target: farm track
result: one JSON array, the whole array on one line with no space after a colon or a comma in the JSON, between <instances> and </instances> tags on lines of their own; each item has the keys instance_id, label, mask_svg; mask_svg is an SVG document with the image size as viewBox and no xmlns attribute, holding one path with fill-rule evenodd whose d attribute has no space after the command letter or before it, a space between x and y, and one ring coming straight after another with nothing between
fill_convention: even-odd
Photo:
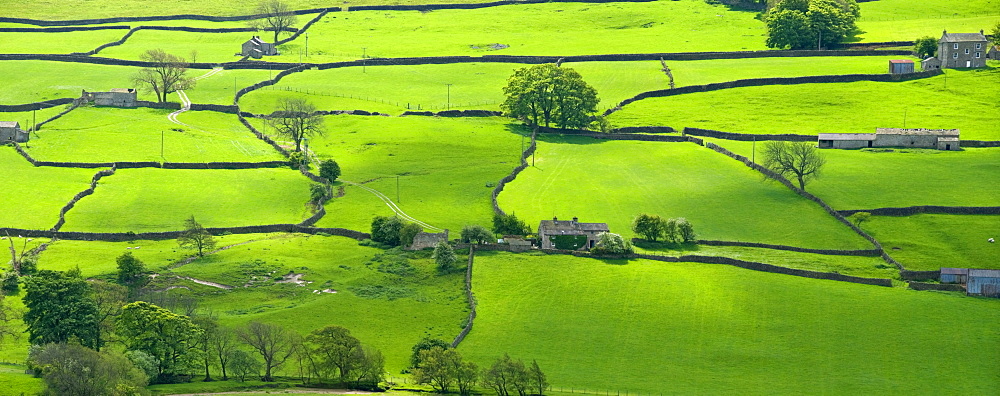
<instances>
[{"instance_id":1,"label":"farm track","mask_svg":"<svg viewBox=\"0 0 1000 396\"><path fill-rule=\"evenodd\" d=\"M181 109L171 113L167 116L168 120L176 124L193 128L195 128L178 120L177 121L177 116L185 112L190 110L192 103L185 92L181 90L176 91L182 103ZM222 71L224 68L217 67L201 76L192 79L195 81L201 80L212 76Z\"/></svg>"}]
</instances>

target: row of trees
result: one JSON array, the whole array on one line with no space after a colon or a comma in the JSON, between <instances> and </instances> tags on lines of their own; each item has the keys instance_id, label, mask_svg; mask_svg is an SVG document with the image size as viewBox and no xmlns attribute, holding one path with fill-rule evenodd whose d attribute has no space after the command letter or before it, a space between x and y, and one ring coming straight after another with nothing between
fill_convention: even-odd
<instances>
[{"instance_id":1,"label":"row of trees","mask_svg":"<svg viewBox=\"0 0 1000 396\"><path fill-rule=\"evenodd\" d=\"M472 394L473 388L477 385L493 389L499 396L508 396L516 392L520 396L525 396L530 394L543 395L549 385L546 377L535 360L529 366L520 360L515 360L506 354L496 360L491 366L480 369L478 365L473 362L465 360L459 352L440 340L425 339L413 347L413 354L411 359L413 378L418 383L431 385L437 393L447 393L455 387L462 396Z\"/></svg>"},{"instance_id":2,"label":"row of trees","mask_svg":"<svg viewBox=\"0 0 1000 396\"><path fill-rule=\"evenodd\" d=\"M772 4L763 15L767 31L766 45L771 48L810 49L818 49L838 44L857 30L855 22L860 16L860 8L854 0L781 0Z\"/></svg>"},{"instance_id":3,"label":"row of trees","mask_svg":"<svg viewBox=\"0 0 1000 396\"><path fill-rule=\"evenodd\" d=\"M693 229L693 225L684 218L663 218L658 215L652 215L644 213L637 216L632 223L632 230L637 234L641 236L648 241L655 242L662 238L669 243L690 243L695 241L697 236Z\"/></svg>"}]
</instances>

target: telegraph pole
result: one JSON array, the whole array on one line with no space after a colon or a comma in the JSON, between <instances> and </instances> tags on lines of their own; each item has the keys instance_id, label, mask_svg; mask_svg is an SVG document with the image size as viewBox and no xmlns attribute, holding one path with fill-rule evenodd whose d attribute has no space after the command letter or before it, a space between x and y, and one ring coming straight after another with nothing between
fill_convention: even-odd
<instances>
[{"instance_id":1,"label":"telegraph pole","mask_svg":"<svg viewBox=\"0 0 1000 396\"><path fill-rule=\"evenodd\" d=\"M396 179L397 183L396 184L397 200L397 204L400 203L399 192L399 185L400 187L399 180L399 175L396 175Z\"/></svg>"},{"instance_id":2,"label":"telegraph pole","mask_svg":"<svg viewBox=\"0 0 1000 396\"><path fill-rule=\"evenodd\" d=\"M450 110L450 87L454 84L449 84L446 84L447 88L447 104L446 106L447 110Z\"/></svg>"},{"instance_id":3,"label":"telegraph pole","mask_svg":"<svg viewBox=\"0 0 1000 396\"><path fill-rule=\"evenodd\" d=\"M161 130L161 159L165 159L164 154L164 131Z\"/></svg>"}]
</instances>

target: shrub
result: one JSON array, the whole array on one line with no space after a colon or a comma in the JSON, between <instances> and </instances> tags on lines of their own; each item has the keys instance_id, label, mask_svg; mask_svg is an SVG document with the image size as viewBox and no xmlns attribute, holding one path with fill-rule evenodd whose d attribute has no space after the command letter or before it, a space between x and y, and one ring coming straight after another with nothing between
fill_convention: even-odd
<instances>
[{"instance_id":1,"label":"shrub","mask_svg":"<svg viewBox=\"0 0 1000 396\"><path fill-rule=\"evenodd\" d=\"M400 240L400 232L404 225L402 220L395 216L388 217L384 216L376 216L371 223L371 239L380 243L391 246L395 246L399 244Z\"/></svg>"},{"instance_id":2,"label":"shrub","mask_svg":"<svg viewBox=\"0 0 1000 396\"><path fill-rule=\"evenodd\" d=\"M328 159L323 161L320 165L320 176L327 179L331 182L336 181L341 174L341 170L338 163L332 159Z\"/></svg>"},{"instance_id":3,"label":"shrub","mask_svg":"<svg viewBox=\"0 0 1000 396\"><path fill-rule=\"evenodd\" d=\"M631 254L635 252L630 242L627 241L618 234L608 232L604 232L598 235L598 239L595 247L591 251L592 253L600 255L605 254L615 255L624 254Z\"/></svg>"},{"instance_id":4,"label":"shrub","mask_svg":"<svg viewBox=\"0 0 1000 396\"><path fill-rule=\"evenodd\" d=\"M463 227L460 237L463 243L476 243L481 244L489 242L494 238L494 234L481 225L467 225Z\"/></svg>"},{"instance_id":5,"label":"shrub","mask_svg":"<svg viewBox=\"0 0 1000 396\"><path fill-rule=\"evenodd\" d=\"M304 153L296 151L289 154L289 163L291 168L296 170L305 165L308 169L308 159Z\"/></svg>"},{"instance_id":6,"label":"shrub","mask_svg":"<svg viewBox=\"0 0 1000 396\"><path fill-rule=\"evenodd\" d=\"M432 257L434 258L437 265L438 272L443 274L452 272L456 269L455 267L458 260L451 246L445 241L440 241L436 246Z\"/></svg>"},{"instance_id":7,"label":"shrub","mask_svg":"<svg viewBox=\"0 0 1000 396\"><path fill-rule=\"evenodd\" d=\"M694 230L692 225L684 218L677 218L677 225L679 240L685 243L690 243L695 241L697 236Z\"/></svg>"},{"instance_id":8,"label":"shrub","mask_svg":"<svg viewBox=\"0 0 1000 396\"><path fill-rule=\"evenodd\" d=\"M1 281L0 279L0 289L5 295L10 296L17 295L19 292L19 277L13 270L5 272Z\"/></svg>"},{"instance_id":9,"label":"shrub","mask_svg":"<svg viewBox=\"0 0 1000 396\"><path fill-rule=\"evenodd\" d=\"M402 228L399 233L399 246L410 246L413 242L416 235L423 231L422 227L414 223L406 223Z\"/></svg>"}]
</instances>

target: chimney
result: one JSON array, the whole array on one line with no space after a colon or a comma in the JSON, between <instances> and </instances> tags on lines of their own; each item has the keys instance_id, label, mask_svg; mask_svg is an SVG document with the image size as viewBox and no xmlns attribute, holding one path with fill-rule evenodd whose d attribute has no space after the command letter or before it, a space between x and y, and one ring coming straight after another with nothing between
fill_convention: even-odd
<instances>
[{"instance_id":1,"label":"chimney","mask_svg":"<svg viewBox=\"0 0 1000 396\"><path fill-rule=\"evenodd\" d=\"M557 217L555 215L553 218L554 223L556 221L558 221Z\"/></svg>"},{"instance_id":2,"label":"chimney","mask_svg":"<svg viewBox=\"0 0 1000 396\"><path fill-rule=\"evenodd\" d=\"M573 224L577 224L578 222L578 218L574 216L572 219Z\"/></svg>"}]
</instances>

